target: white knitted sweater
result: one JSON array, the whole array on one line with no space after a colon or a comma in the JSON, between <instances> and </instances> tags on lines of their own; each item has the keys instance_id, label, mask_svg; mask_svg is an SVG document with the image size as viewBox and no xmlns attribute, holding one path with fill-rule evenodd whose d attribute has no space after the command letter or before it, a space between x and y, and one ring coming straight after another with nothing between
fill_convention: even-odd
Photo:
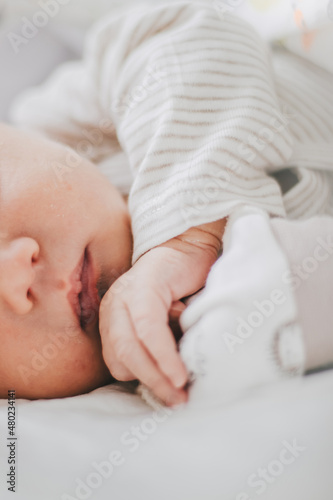
<instances>
[{"instance_id":1,"label":"white knitted sweater","mask_svg":"<svg viewBox=\"0 0 333 500\"><path fill-rule=\"evenodd\" d=\"M193 226L213 221L226 216L242 205L253 205L273 215L298 218L331 211L330 177L333 165L333 106L332 91L333 75L284 49L270 49L247 23L233 15L212 8L180 3L147 10L141 8L120 17L109 16L101 21L90 34L83 61L66 64L41 88L27 92L17 101L12 111L12 119L16 124L36 128L67 143L79 153L92 159L123 192L128 193L134 240L133 263L145 252ZM270 174L292 166L296 185L283 196L279 184Z\"/></svg>"}]
</instances>

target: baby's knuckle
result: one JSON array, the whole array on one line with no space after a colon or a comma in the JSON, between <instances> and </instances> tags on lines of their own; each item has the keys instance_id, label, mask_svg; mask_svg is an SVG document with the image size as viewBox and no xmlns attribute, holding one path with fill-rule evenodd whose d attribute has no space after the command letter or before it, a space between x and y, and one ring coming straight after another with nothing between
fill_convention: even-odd
<instances>
[{"instance_id":1,"label":"baby's knuckle","mask_svg":"<svg viewBox=\"0 0 333 500\"><path fill-rule=\"evenodd\" d=\"M143 311L133 314L133 318L134 324L138 332L144 332L148 331L149 332L151 328L151 319L147 313Z\"/></svg>"},{"instance_id":2,"label":"baby's knuckle","mask_svg":"<svg viewBox=\"0 0 333 500\"><path fill-rule=\"evenodd\" d=\"M142 341L144 343L148 342L152 339L153 335L149 324L148 324L144 321L143 323L139 324L137 324L137 336L141 342Z\"/></svg>"}]
</instances>

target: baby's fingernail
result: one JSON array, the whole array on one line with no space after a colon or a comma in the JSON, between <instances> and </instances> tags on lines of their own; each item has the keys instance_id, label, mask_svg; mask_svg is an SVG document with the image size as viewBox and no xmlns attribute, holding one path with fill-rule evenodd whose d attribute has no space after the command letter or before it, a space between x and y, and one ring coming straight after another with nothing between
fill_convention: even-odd
<instances>
[{"instance_id":1,"label":"baby's fingernail","mask_svg":"<svg viewBox=\"0 0 333 500\"><path fill-rule=\"evenodd\" d=\"M187 380L187 376L182 375L180 376L175 376L173 380L174 386L179 389L180 388L181 388L186 384Z\"/></svg>"},{"instance_id":2,"label":"baby's fingernail","mask_svg":"<svg viewBox=\"0 0 333 500\"><path fill-rule=\"evenodd\" d=\"M175 407L179 406L184 404L187 400L186 394L182 392L183 393L173 395L167 402L168 406Z\"/></svg>"}]
</instances>

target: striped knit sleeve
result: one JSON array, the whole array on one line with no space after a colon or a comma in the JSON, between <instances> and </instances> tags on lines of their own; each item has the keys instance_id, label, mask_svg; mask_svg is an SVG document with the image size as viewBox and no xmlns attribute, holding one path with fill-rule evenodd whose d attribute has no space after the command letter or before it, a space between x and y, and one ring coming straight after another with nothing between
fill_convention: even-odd
<instances>
[{"instance_id":1,"label":"striped knit sleeve","mask_svg":"<svg viewBox=\"0 0 333 500\"><path fill-rule=\"evenodd\" d=\"M222 19L214 9L182 4L133 14L117 20L107 20L93 33L90 48L92 71L99 75L98 90L101 107L109 113L116 126L118 138L129 159L134 178L129 199L134 239L133 263L145 252L192 227L225 217L242 204L255 205L274 215L283 216L284 210L279 186L267 173L285 164L292 153L292 141L287 125L283 122L274 86L268 48L251 27L233 15L225 14Z\"/></svg>"},{"instance_id":2,"label":"striped knit sleeve","mask_svg":"<svg viewBox=\"0 0 333 500\"><path fill-rule=\"evenodd\" d=\"M290 121L289 129L294 139L293 153L289 163L297 180L295 186L284 195L284 206L289 218L307 218L320 214L333 214L333 101L332 97L333 79L333 74L304 59L276 46L273 55L276 91L283 107L288 110Z\"/></svg>"}]
</instances>

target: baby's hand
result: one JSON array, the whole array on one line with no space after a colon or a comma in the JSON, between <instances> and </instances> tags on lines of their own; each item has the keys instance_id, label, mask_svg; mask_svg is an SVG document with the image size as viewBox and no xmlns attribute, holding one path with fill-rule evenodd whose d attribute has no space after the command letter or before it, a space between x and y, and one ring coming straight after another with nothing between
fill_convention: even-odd
<instances>
[{"instance_id":1,"label":"baby's hand","mask_svg":"<svg viewBox=\"0 0 333 500\"><path fill-rule=\"evenodd\" d=\"M118 380L125 381L138 379L152 390L156 396L169 405L179 404L187 400L187 394L184 389L187 379L187 371L177 350L177 345L168 323L170 310L178 300L194 293L204 285L210 269L218 256L225 224L224 220L189 229L183 234L159 246L152 249L141 257L132 268L113 284L103 298L100 307L100 330L104 359L112 375ZM123 285L119 288L119 279Z\"/></svg>"}]
</instances>

